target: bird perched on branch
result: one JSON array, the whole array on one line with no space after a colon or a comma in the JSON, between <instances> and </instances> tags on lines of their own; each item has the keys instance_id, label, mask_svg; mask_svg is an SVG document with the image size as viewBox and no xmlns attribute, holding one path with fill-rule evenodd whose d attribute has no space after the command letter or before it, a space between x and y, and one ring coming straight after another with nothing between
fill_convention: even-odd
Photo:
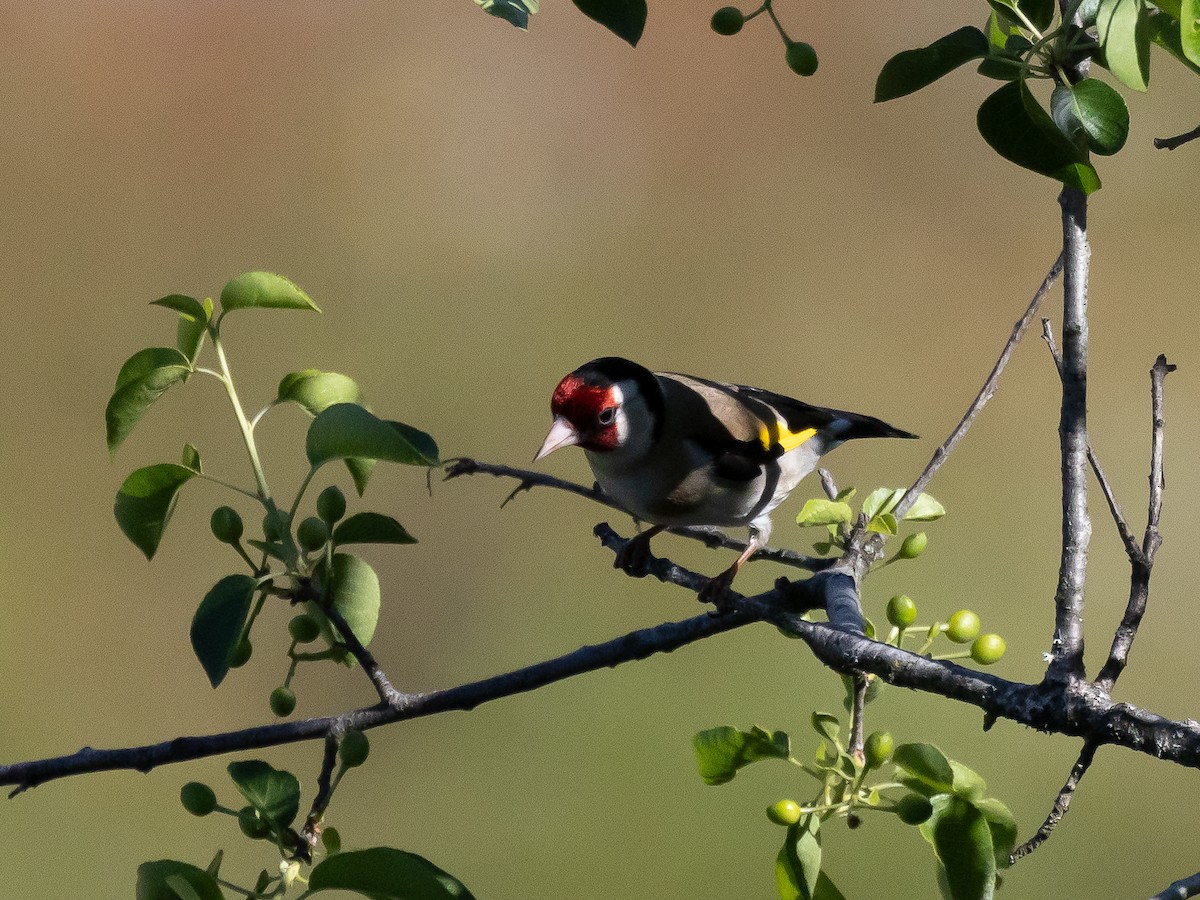
<instances>
[{"instance_id":1,"label":"bird perched on branch","mask_svg":"<svg viewBox=\"0 0 1200 900\"><path fill-rule=\"evenodd\" d=\"M917 438L874 417L814 406L765 390L673 373L656 373L623 358L603 357L587 363L561 379L551 398L552 426L534 461L562 447L581 446L602 490L637 519L653 526L633 538L616 558L615 567L629 569L644 565L651 537L670 526L747 526L750 542L732 566L706 584L699 599L719 605L740 567L770 539L771 513L816 465L820 457L848 440L872 437Z\"/></svg>"}]
</instances>

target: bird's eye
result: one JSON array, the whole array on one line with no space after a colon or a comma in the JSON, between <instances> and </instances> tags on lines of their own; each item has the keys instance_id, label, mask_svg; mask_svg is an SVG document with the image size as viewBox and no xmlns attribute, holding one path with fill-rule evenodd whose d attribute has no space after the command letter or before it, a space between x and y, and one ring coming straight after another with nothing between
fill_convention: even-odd
<instances>
[{"instance_id":1,"label":"bird's eye","mask_svg":"<svg viewBox=\"0 0 1200 900\"><path fill-rule=\"evenodd\" d=\"M600 412L598 418L599 423L606 426L612 424L615 418L616 408L614 407L607 407Z\"/></svg>"}]
</instances>

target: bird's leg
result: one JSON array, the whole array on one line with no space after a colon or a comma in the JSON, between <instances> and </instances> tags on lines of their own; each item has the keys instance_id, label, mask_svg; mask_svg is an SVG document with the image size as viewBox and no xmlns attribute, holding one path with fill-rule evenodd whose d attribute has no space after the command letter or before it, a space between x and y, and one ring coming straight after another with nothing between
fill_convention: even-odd
<instances>
[{"instance_id":1,"label":"bird's leg","mask_svg":"<svg viewBox=\"0 0 1200 900\"><path fill-rule=\"evenodd\" d=\"M752 537L746 548L734 563L722 573L708 580L698 593L699 602L713 604L716 608L716 614L722 614L729 611L729 591L733 581L741 566L762 546L757 537Z\"/></svg>"},{"instance_id":2,"label":"bird's leg","mask_svg":"<svg viewBox=\"0 0 1200 900\"><path fill-rule=\"evenodd\" d=\"M652 538L666 528L662 525L655 525L643 532L638 533L627 542L616 555L614 562L614 568L622 569L632 574L642 576L646 575L645 568L650 558L649 543Z\"/></svg>"}]
</instances>

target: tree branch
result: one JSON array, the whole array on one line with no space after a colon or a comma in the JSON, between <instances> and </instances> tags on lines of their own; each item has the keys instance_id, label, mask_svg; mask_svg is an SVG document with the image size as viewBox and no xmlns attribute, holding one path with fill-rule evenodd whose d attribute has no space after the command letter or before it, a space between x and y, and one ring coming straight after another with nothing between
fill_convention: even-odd
<instances>
[{"instance_id":1,"label":"tree branch","mask_svg":"<svg viewBox=\"0 0 1200 900\"><path fill-rule=\"evenodd\" d=\"M1162 149L1173 150L1184 144L1196 139L1200 137L1200 125L1198 127L1188 132L1173 137L1153 139L1153 146L1157 149Z\"/></svg>"},{"instance_id":2,"label":"tree branch","mask_svg":"<svg viewBox=\"0 0 1200 900\"><path fill-rule=\"evenodd\" d=\"M1162 891L1149 899L1151 900L1187 900L1200 894L1200 872L1189 877L1178 880Z\"/></svg>"},{"instance_id":3,"label":"tree branch","mask_svg":"<svg viewBox=\"0 0 1200 900\"><path fill-rule=\"evenodd\" d=\"M1065 682L1084 675L1083 648L1084 589L1091 524L1087 507L1087 357L1088 339L1087 294L1090 253L1086 230L1087 198L1081 190L1065 187L1061 193L1064 271L1064 292L1062 396L1059 431L1062 462L1062 545L1058 584L1055 596L1055 624L1046 678L1048 682Z\"/></svg>"},{"instance_id":4,"label":"tree branch","mask_svg":"<svg viewBox=\"0 0 1200 900\"><path fill-rule=\"evenodd\" d=\"M1051 810L1043 824L1034 835L1013 850L1009 858L1010 864L1014 864L1034 851L1044 843L1068 811L1073 794L1083 776L1093 762L1096 746L1086 741L1065 783L1058 793Z\"/></svg>"},{"instance_id":5,"label":"tree branch","mask_svg":"<svg viewBox=\"0 0 1200 900\"><path fill-rule=\"evenodd\" d=\"M1132 560L1130 592L1125 612L1114 636L1108 657L1095 683L1099 689L1109 693L1127 664L1128 655L1145 612L1149 593L1149 584L1155 556L1162 540L1159 531L1164 483L1163 465L1164 447L1164 384L1166 376L1176 368L1160 354L1151 370L1152 440L1147 521L1139 557Z\"/></svg>"},{"instance_id":6,"label":"tree branch","mask_svg":"<svg viewBox=\"0 0 1200 900\"><path fill-rule=\"evenodd\" d=\"M1041 303L1063 271L1063 255L1060 254L1032 298L1025 312L1016 323L995 364L976 397L964 414L958 425L937 449L923 471L901 499L893 512L899 520L911 507L949 455L971 426L978 414L995 393L1001 376L1011 356L1034 317Z\"/></svg>"}]
</instances>

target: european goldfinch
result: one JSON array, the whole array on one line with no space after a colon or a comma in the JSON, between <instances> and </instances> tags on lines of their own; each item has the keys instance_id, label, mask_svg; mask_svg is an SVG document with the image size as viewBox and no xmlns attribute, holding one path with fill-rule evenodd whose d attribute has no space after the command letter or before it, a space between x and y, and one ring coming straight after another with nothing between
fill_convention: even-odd
<instances>
[{"instance_id":1,"label":"european goldfinch","mask_svg":"<svg viewBox=\"0 0 1200 900\"><path fill-rule=\"evenodd\" d=\"M632 516L653 526L635 537L618 556L615 566L628 569L644 562L651 538L668 526L748 526L750 542L732 566L706 584L699 599L719 604L741 566L770 539L771 513L816 465L820 457L850 439L873 437L917 438L874 417L814 406L765 390L673 373L656 373L623 358L605 357L589 362L562 378L551 398L552 426L534 461L562 447L581 446L601 489Z\"/></svg>"}]
</instances>

